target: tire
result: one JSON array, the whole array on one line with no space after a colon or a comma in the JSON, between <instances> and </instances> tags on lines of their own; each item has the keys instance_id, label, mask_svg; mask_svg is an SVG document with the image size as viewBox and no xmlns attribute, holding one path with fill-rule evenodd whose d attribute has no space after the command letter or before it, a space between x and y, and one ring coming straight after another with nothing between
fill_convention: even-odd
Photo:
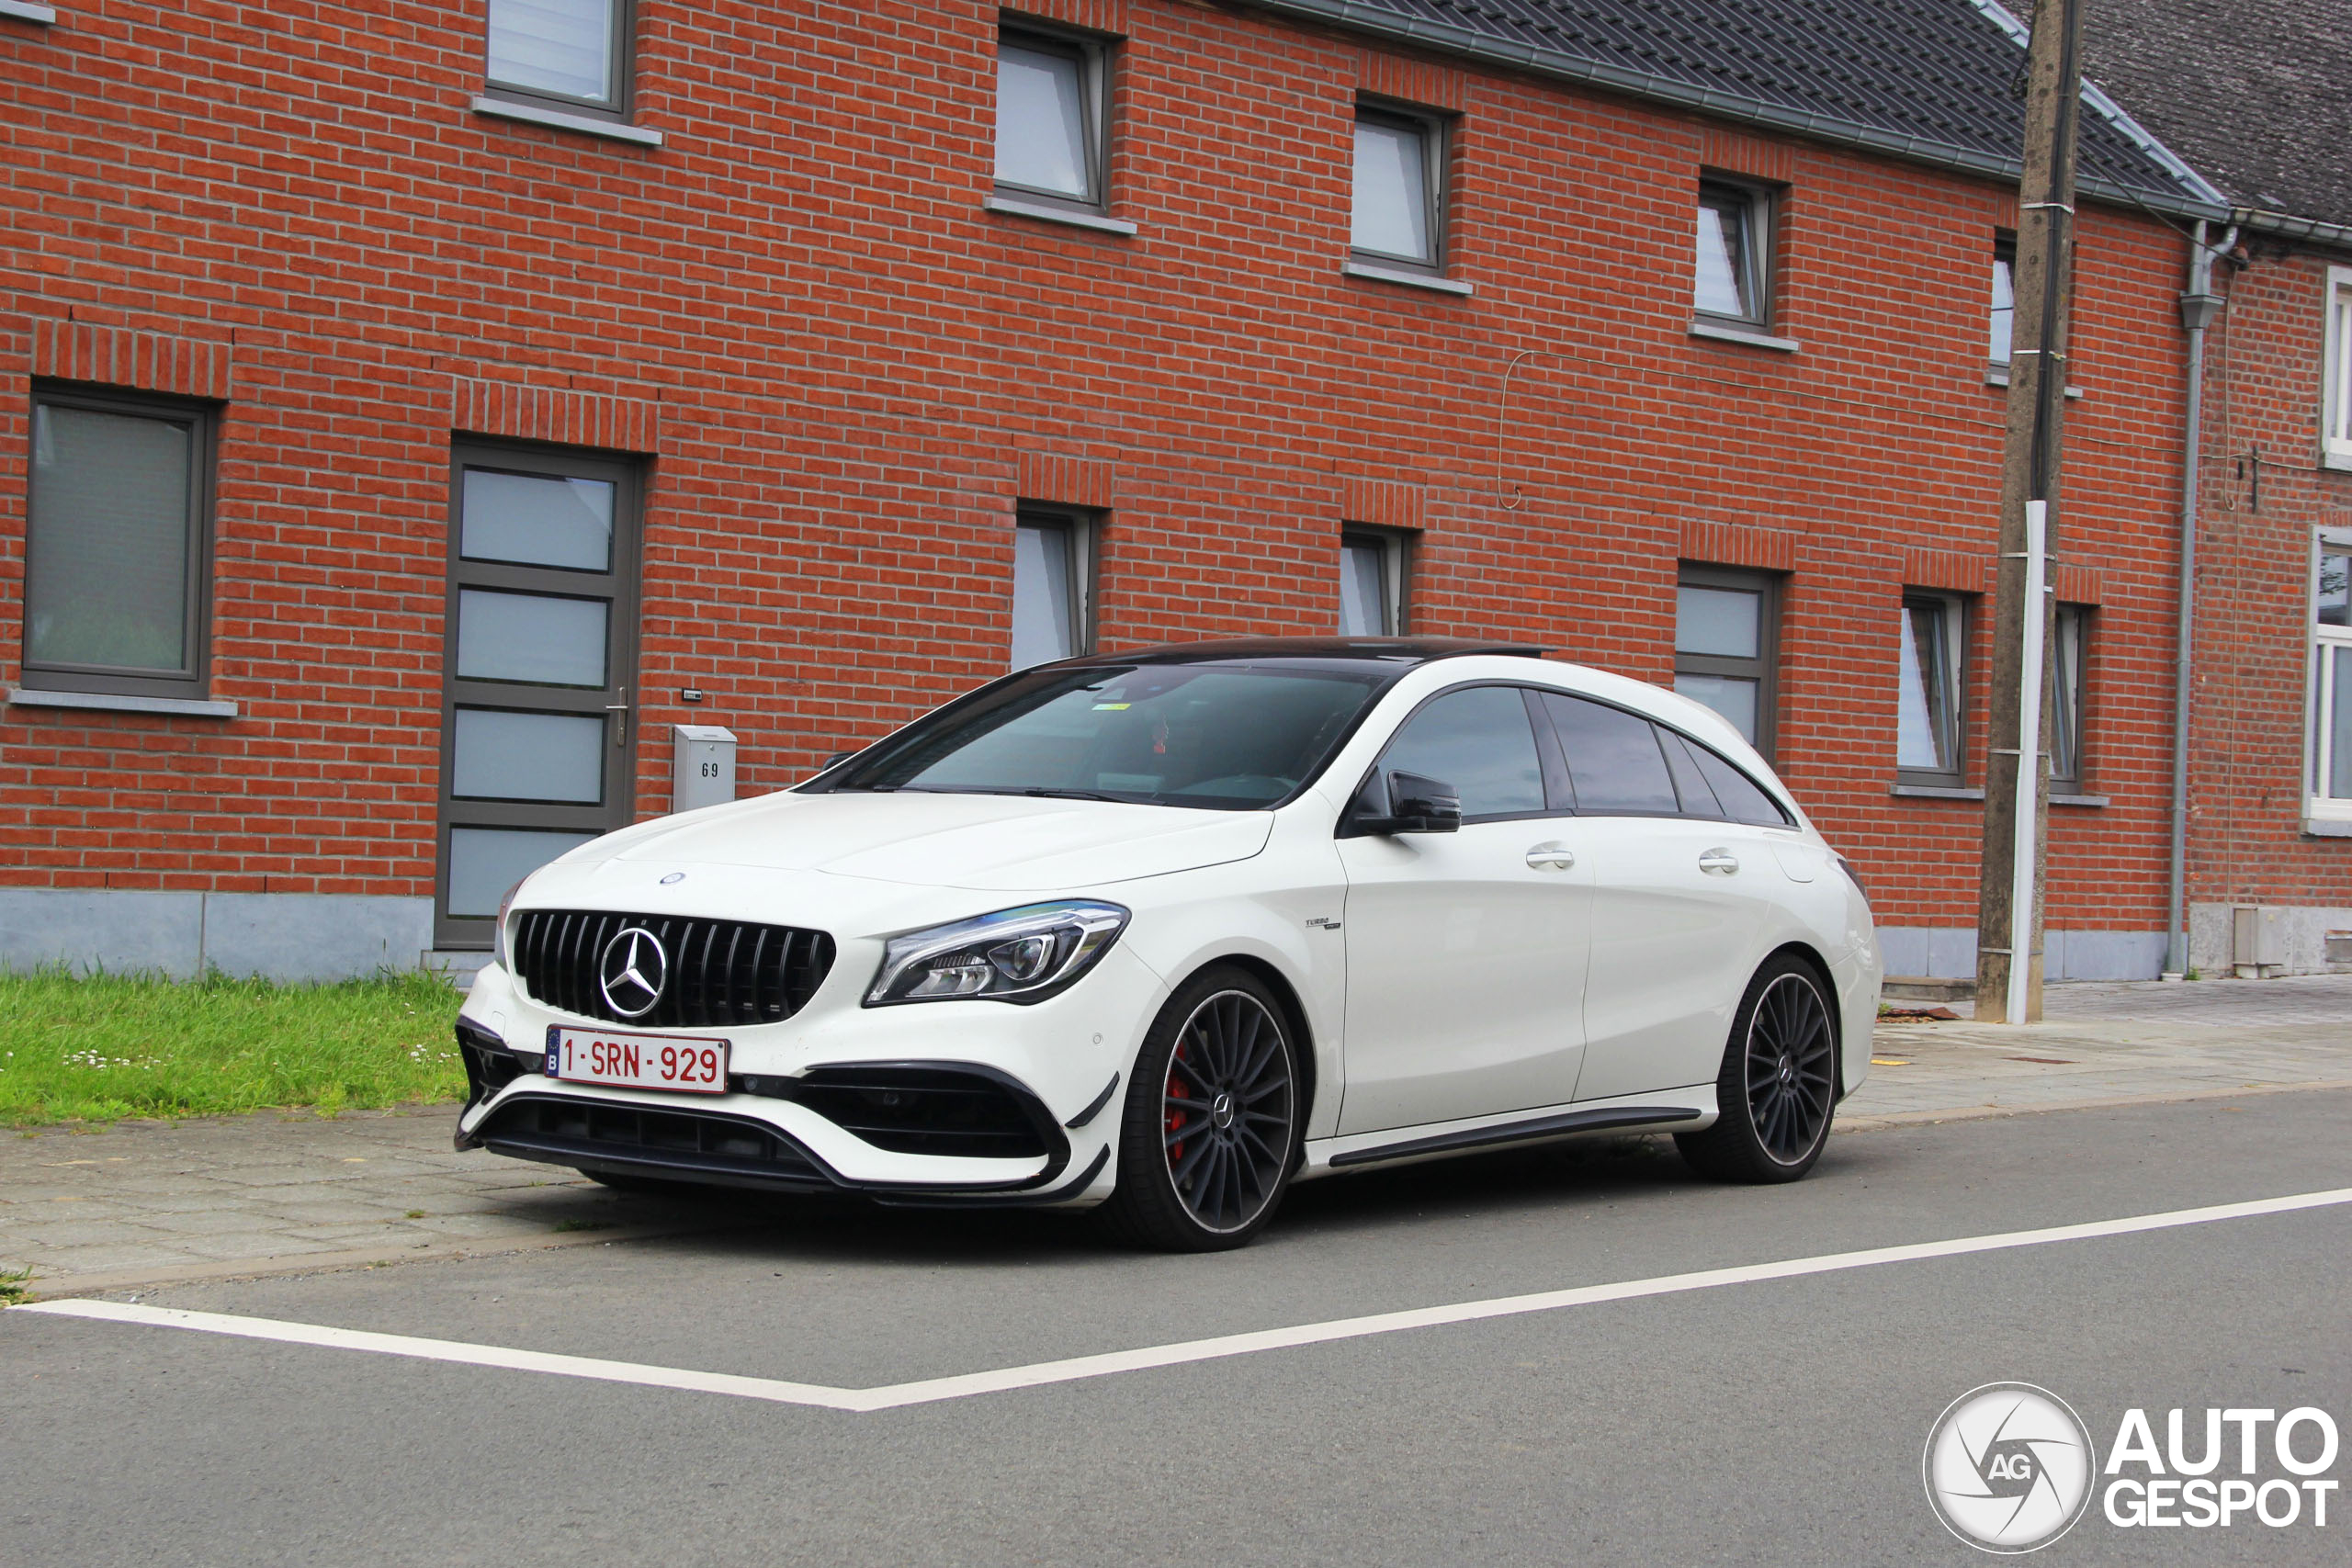
<instances>
[{"instance_id":1,"label":"tire","mask_svg":"<svg viewBox=\"0 0 2352 1568\"><path fill-rule=\"evenodd\" d=\"M1213 967L1193 976L1166 1003L1145 1040L1124 1102L1116 1184L1099 1213L1111 1234L1129 1244L1170 1252L1203 1252L1242 1247L1256 1237L1278 1208L1296 1163L1302 1121L1296 1050L1284 1008L1266 984L1237 967Z\"/></svg>"},{"instance_id":2,"label":"tire","mask_svg":"<svg viewBox=\"0 0 2352 1568\"><path fill-rule=\"evenodd\" d=\"M1676 1134L1677 1146L1693 1169L1714 1179L1757 1184L1795 1181L1810 1171L1826 1143L1838 1097L1838 1025L1836 1009L1817 973L1803 961L1784 953L1768 961L1750 982L1734 1019L1717 1082L1720 1116L1702 1131Z\"/></svg>"}]
</instances>

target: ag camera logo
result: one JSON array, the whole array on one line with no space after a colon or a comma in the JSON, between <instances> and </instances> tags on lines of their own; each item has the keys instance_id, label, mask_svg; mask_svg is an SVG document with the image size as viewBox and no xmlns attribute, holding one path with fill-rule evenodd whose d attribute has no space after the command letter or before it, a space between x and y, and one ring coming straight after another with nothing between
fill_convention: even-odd
<instances>
[{"instance_id":1,"label":"ag camera logo","mask_svg":"<svg viewBox=\"0 0 2352 1568\"><path fill-rule=\"evenodd\" d=\"M1943 1412L1930 1430L1923 1458L1924 1486L1939 1519L1959 1539L1989 1553L2019 1554L2038 1550L2063 1537L2086 1512L2098 1466L2087 1428L2069 1405L2047 1391L2026 1383L1998 1382L1964 1393Z\"/></svg>"}]
</instances>

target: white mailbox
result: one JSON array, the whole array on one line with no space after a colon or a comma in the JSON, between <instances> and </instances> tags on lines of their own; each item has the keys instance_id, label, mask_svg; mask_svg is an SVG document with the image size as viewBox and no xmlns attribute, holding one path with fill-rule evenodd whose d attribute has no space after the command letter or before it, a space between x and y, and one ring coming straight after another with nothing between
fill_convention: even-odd
<instances>
[{"instance_id":1,"label":"white mailbox","mask_svg":"<svg viewBox=\"0 0 2352 1568\"><path fill-rule=\"evenodd\" d=\"M681 812L735 800L735 764L737 739L729 729L715 726L675 725L673 728L673 811Z\"/></svg>"}]
</instances>

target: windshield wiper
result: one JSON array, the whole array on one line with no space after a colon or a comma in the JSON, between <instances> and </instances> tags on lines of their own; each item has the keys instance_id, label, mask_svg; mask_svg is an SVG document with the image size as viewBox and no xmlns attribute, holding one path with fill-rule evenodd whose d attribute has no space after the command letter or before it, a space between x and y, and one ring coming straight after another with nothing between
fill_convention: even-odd
<instances>
[{"instance_id":1,"label":"windshield wiper","mask_svg":"<svg viewBox=\"0 0 2352 1568\"><path fill-rule=\"evenodd\" d=\"M914 793L967 794L1047 798L1079 799L1118 804L1135 804L1119 796L1092 791L1039 786L941 786L929 788L909 785L905 786L886 786Z\"/></svg>"}]
</instances>

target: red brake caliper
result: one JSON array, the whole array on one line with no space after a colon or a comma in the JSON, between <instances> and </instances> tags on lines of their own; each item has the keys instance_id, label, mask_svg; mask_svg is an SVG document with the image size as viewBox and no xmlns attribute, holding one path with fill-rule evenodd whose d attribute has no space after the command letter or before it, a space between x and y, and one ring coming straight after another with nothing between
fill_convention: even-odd
<instances>
[{"instance_id":1,"label":"red brake caliper","mask_svg":"<svg viewBox=\"0 0 2352 1568\"><path fill-rule=\"evenodd\" d=\"M1170 1107L1167 1111L1165 1121L1165 1132L1170 1134L1179 1133L1186 1123L1186 1114L1183 1111ZM1168 1156L1171 1166L1182 1161L1184 1145L1183 1141L1180 1140L1169 1146ZM1166 1088L1166 1098L1176 1099L1181 1093L1172 1064ZM1184 1047L1180 1043L1172 1055L1175 1061L1184 1060Z\"/></svg>"}]
</instances>

